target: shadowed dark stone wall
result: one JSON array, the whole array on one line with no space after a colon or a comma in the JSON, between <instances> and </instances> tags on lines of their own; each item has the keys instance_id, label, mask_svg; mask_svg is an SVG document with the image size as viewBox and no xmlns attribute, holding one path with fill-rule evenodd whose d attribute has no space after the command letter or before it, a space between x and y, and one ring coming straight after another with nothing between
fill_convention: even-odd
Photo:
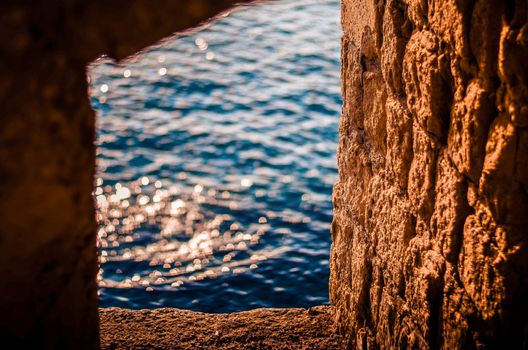
<instances>
[{"instance_id":1,"label":"shadowed dark stone wall","mask_svg":"<svg viewBox=\"0 0 528 350\"><path fill-rule=\"evenodd\" d=\"M528 2L524 0L342 0L342 89L344 102L341 120L338 156L339 179L334 191L335 218L332 230L333 240L330 287L332 303L337 307L339 328L348 336L350 346L365 349L388 348L437 349L528 349Z\"/></svg>"},{"instance_id":2,"label":"shadowed dark stone wall","mask_svg":"<svg viewBox=\"0 0 528 350\"><path fill-rule=\"evenodd\" d=\"M3 344L18 344L18 347L92 349L99 348L96 282L97 262L94 206L91 195L95 165L94 132L94 115L87 96L86 65L104 52L119 60L174 32L191 27L227 8L235 2L231 0L124 0L102 1L69 0L57 2L37 1L0 1L0 170L0 323L0 336Z\"/></svg>"}]
</instances>

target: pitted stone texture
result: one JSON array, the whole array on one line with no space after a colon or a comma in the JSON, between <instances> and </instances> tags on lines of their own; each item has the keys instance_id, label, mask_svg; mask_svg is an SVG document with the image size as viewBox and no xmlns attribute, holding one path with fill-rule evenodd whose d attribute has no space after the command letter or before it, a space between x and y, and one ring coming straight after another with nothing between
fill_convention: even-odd
<instances>
[{"instance_id":1,"label":"pitted stone texture","mask_svg":"<svg viewBox=\"0 0 528 350\"><path fill-rule=\"evenodd\" d=\"M86 65L104 52L119 60L175 31L196 25L232 5L234 0L132 0L100 1L68 0L59 2L39 1L3 1L0 13L0 106L0 273L2 280L0 287L0 335L4 343L21 348L56 349L94 349L99 347L96 280L97 266L95 211L92 196L95 161L94 133L95 121L87 96Z\"/></svg>"},{"instance_id":2,"label":"pitted stone texture","mask_svg":"<svg viewBox=\"0 0 528 350\"><path fill-rule=\"evenodd\" d=\"M319 306L306 309L293 308L287 309L258 309L242 312L223 314L209 314L176 309L132 310L114 308L100 309L101 334L101 345L103 349L202 349L215 350L219 349L234 350L259 349L304 350L337 350L345 348L343 338L337 334L333 307L325 306Z\"/></svg>"},{"instance_id":3,"label":"pitted stone texture","mask_svg":"<svg viewBox=\"0 0 528 350\"><path fill-rule=\"evenodd\" d=\"M335 218L332 227L331 277L330 282L331 299L337 308L338 322L352 348L418 348L422 349L528 348L528 312L528 284L528 26L528 3L523 0L500 1L414 0L343 0L342 90L344 99L338 155L339 180L334 189Z\"/></svg>"}]
</instances>

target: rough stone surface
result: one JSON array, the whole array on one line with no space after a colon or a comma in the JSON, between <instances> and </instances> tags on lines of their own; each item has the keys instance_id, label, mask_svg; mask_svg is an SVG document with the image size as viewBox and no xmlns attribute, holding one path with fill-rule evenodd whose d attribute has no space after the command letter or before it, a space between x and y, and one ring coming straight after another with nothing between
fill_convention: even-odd
<instances>
[{"instance_id":1,"label":"rough stone surface","mask_svg":"<svg viewBox=\"0 0 528 350\"><path fill-rule=\"evenodd\" d=\"M351 347L369 349L381 348L460 349L487 348L528 349L528 2L524 0L343 0L342 87L344 100L338 154L339 180L334 189L335 217L332 229L333 245L331 256L331 301L336 305L339 324Z\"/></svg>"},{"instance_id":2,"label":"rough stone surface","mask_svg":"<svg viewBox=\"0 0 528 350\"><path fill-rule=\"evenodd\" d=\"M97 1L70 0L57 2L37 1L2 1L0 13L0 154L0 310L0 336L4 344L18 344L19 348L49 348L94 349L99 347L96 285L97 257L95 241L96 225L91 193L95 166L94 131L94 114L88 101L85 66L104 52L118 59L131 54L171 33L197 24L231 5L234 0L131 0Z\"/></svg>"},{"instance_id":3,"label":"rough stone surface","mask_svg":"<svg viewBox=\"0 0 528 350\"><path fill-rule=\"evenodd\" d=\"M245 312L226 314L207 314L175 309L137 310L130 310L113 308L100 310L101 328L101 344L103 349L299 349L321 349L335 350L344 348L343 339L337 335L334 319L334 311L332 307L319 306L308 309L259 309Z\"/></svg>"}]
</instances>

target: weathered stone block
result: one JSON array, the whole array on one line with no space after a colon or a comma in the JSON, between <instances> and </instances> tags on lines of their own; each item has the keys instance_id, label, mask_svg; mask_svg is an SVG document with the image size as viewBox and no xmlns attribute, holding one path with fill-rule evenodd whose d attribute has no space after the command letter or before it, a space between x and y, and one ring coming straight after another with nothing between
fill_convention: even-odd
<instances>
[{"instance_id":1,"label":"weathered stone block","mask_svg":"<svg viewBox=\"0 0 528 350\"><path fill-rule=\"evenodd\" d=\"M332 228L334 238L331 256L330 300L337 306L339 327L347 336L352 348L461 348L526 348L528 344L528 314L519 310L528 310L528 166L527 108L528 102L528 3L524 1L501 1L343 0L342 84L344 101L338 154L339 178L334 190L335 216Z\"/></svg>"}]
</instances>

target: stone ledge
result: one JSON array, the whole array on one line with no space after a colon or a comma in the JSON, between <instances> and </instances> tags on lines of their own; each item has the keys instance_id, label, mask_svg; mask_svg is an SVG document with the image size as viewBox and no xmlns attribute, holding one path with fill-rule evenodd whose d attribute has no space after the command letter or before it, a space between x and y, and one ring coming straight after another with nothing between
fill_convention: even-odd
<instances>
[{"instance_id":1,"label":"stone ledge","mask_svg":"<svg viewBox=\"0 0 528 350\"><path fill-rule=\"evenodd\" d=\"M100 309L101 349L271 349L337 349L346 348L343 340L336 332L334 308L330 306L318 306L307 309L294 308L280 309L262 309L226 314L209 314L177 309L134 310L114 308Z\"/></svg>"}]
</instances>

